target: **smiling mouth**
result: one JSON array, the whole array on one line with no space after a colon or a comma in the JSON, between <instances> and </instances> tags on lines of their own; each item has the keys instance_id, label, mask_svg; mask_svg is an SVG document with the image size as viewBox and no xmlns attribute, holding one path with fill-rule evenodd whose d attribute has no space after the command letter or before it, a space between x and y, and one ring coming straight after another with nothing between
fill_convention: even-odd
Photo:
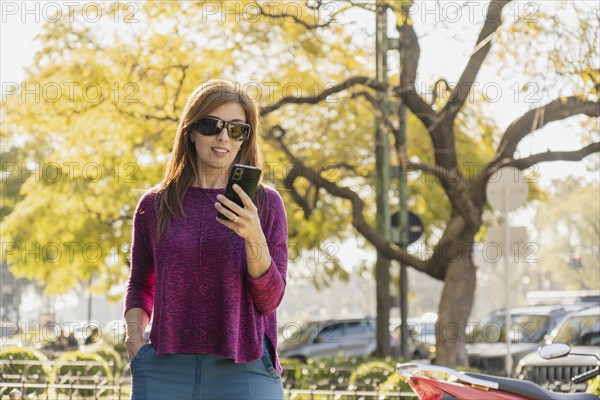
<instances>
[{"instance_id":1,"label":"smiling mouth","mask_svg":"<svg viewBox=\"0 0 600 400\"><path fill-rule=\"evenodd\" d=\"M212 150L216 153L220 155L224 155L229 152L228 151L228 150L220 148L212 148Z\"/></svg>"}]
</instances>

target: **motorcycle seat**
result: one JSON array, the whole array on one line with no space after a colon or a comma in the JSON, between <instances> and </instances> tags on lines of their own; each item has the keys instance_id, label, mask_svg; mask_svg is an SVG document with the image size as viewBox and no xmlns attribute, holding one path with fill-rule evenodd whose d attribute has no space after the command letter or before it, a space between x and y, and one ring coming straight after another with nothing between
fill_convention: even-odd
<instances>
[{"instance_id":1,"label":"motorcycle seat","mask_svg":"<svg viewBox=\"0 0 600 400\"><path fill-rule=\"evenodd\" d=\"M537 400L598 400L597 396L591 393L560 393L549 391L534 383L529 381L507 378L493 376L474 373L465 373L465 375L484 380L495 382L499 385L498 390L515 394Z\"/></svg>"}]
</instances>

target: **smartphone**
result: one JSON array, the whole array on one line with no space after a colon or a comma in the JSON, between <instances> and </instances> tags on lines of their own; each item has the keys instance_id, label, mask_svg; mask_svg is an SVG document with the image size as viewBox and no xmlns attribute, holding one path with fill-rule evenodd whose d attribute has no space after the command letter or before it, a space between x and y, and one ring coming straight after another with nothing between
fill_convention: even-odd
<instances>
[{"instance_id":1,"label":"smartphone","mask_svg":"<svg viewBox=\"0 0 600 400\"><path fill-rule=\"evenodd\" d=\"M238 184L250 198L254 201L257 187L261 176L262 170L254 166L239 164L234 164L231 170L225 190L224 195L226 197L237 204L241 207L244 207L242 200L233 189L233 184ZM228 220L226 216L219 212L217 216L219 219ZM224 207L228 209L225 205Z\"/></svg>"}]
</instances>

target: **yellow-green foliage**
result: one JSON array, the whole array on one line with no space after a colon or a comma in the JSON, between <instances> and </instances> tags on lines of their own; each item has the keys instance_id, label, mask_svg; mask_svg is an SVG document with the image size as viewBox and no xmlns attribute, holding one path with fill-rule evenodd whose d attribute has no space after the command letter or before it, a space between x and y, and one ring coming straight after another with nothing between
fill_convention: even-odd
<instances>
[{"instance_id":1,"label":"yellow-green foliage","mask_svg":"<svg viewBox=\"0 0 600 400\"><path fill-rule=\"evenodd\" d=\"M358 388L361 389L373 389L378 387L380 383L385 382L390 375L394 374L395 368L391 365L385 362L379 361L374 361L365 363L357 367L351 375L349 381L350 389Z\"/></svg>"},{"instance_id":2,"label":"yellow-green foliage","mask_svg":"<svg viewBox=\"0 0 600 400\"><path fill-rule=\"evenodd\" d=\"M0 350L0 360L7 361L15 361L30 360L40 362L31 365L11 364L3 364L2 369L2 380L5 382L20 382L22 377L29 382L37 382L44 383L48 381L49 373L49 369L43 364L48 360L45 356L36 350L28 348L13 347ZM36 389L27 389L25 394L30 394L35 393ZM14 380L8 375L15 375Z\"/></svg>"},{"instance_id":3,"label":"yellow-green foliage","mask_svg":"<svg viewBox=\"0 0 600 400\"><path fill-rule=\"evenodd\" d=\"M282 358L279 360L284 372L282 375L284 387L287 382L299 382L301 379L302 370L301 367L302 364L300 360L295 358Z\"/></svg>"},{"instance_id":4,"label":"yellow-green foliage","mask_svg":"<svg viewBox=\"0 0 600 400\"><path fill-rule=\"evenodd\" d=\"M379 387L379 393L407 392L411 392L412 390L406 380L398 374L390 374L386 381L382 383Z\"/></svg>"},{"instance_id":5,"label":"yellow-green foliage","mask_svg":"<svg viewBox=\"0 0 600 400\"><path fill-rule=\"evenodd\" d=\"M53 373L57 382L65 383L92 384L100 378L110 378L112 375L108 363L99 355L94 353L81 351L72 351L64 354L56 360L59 364L55 366ZM77 394L81 396L91 396L95 394L93 389L77 389ZM87 362L86 365L61 365L60 363L65 362L67 363L81 361ZM70 389L59 389L59 393L69 393ZM89 366L90 361L96 365Z\"/></svg>"},{"instance_id":6,"label":"yellow-green foliage","mask_svg":"<svg viewBox=\"0 0 600 400\"><path fill-rule=\"evenodd\" d=\"M592 393L598 396L600 396L600 376L598 376L588 382L587 390L585 390L589 393Z\"/></svg>"},{"instance_id":7,"label":"yellow-green foliage","mask_svg":"<svg viewBox=\"0 0 600 400\"><path fill-rule=\"evenodd\" d=\"M316 388L325 389L336 389L345 390L349 388L350 377L358 367L370 361L379 361L384 363L389 362L389 359L375 359L371 357L333 357L316 360L314 359L308 359L306 363L301 363L299 360L281 359L281 363L284 368L283 379L284 377L284 385L290 385L295 388L304 389ZM360 378L355 378L355 383L365 386L360 382L358 382Z\"/></svg>"},{"instance_id":8,"label":"yellow-green foliage","mask_svg":"<svg viewBox=\"0 0 600 400\"><path fill-rule=\"evenodd\" d=\"M105 345L106 346L101 346L92 351L97 354L108 363L111 370L117 372L115 373L120 373L122 366L122 358L120 354L113 348ZM110 366L114 364L114 368Z\"/></svg>"}]
</instances>

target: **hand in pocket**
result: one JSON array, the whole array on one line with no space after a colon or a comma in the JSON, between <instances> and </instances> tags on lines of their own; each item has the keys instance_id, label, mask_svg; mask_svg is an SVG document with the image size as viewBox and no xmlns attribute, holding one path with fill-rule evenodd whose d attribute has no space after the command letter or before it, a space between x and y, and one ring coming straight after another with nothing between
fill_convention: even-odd
<instances>
[{"instance_id":1,"label":"hand in pocket","mask_svg":"<svg viewBox=\"0 0 600 400\"><path fill-rule=\"evenodd\" d=\"M134 340L130 340L126 339L125 341L125 345L130 362L133 360L141 348L145 344L143 340L141 339Z\"/></svg>"}]
</instances>

